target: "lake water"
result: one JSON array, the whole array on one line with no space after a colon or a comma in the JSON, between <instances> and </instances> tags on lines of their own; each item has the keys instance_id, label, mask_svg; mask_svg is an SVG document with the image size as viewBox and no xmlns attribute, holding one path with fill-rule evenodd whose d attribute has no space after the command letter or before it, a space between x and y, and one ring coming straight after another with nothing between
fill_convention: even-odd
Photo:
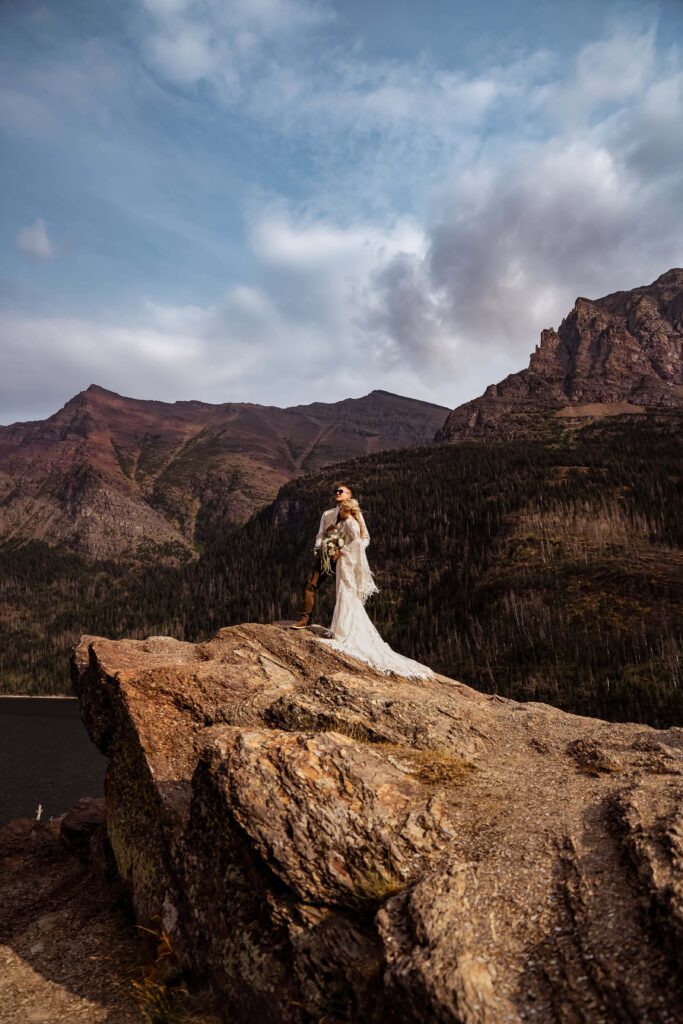
<instances>
[{"instance_id":1,"label":"lake water","mask_svg":"<svg viewBox=\"0 0 683 1024\"><path fill-rule=\"evenodd\" d=\"M0 823L19 817L35 817L38 804L43 806L42 821L62 814L82 796L98 796L102 794L106 760L91 742L79 716L78 701L68 699L17 698L0 698Z\"/></svg>"}]
</instances>

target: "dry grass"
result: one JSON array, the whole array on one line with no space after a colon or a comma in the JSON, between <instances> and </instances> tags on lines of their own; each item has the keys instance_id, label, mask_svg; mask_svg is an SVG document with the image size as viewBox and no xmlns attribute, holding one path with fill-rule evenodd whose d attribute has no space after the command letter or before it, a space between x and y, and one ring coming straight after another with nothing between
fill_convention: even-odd
<instances>
[{"instance_id":1,"label":"dry grass","mask_svg":"<svg viewBox=\"0 0 683 1024\"><path fill-rule=\"evenodd\" d=\"M140 1012L140 1020L146 1024L217 1024L220 1020L215 1007L215 1000L212 994L206 991L192 991L182 974L168 934L160 923L154 928L136 926L147 937L150 947L150 959L131 967L131 984L134 989Z\"/></svg>"},{"instance_id":2,"label":"dry grass","mask_svg":"<svg viewBox=\"0 0 683 1024\"><path fill-rule=\"evenodd\" d=\"M363 902L374 904L381 903L395 895L405 888L409 882L389 869L368 868L364 873L354 872L353 878L355 895Z\"/></svg>"},{"instance_id":3,"label":"dry grass","mask_svg":"<svg viewBox=\"0 0 683 1024\"><path fill-rule=\"evenodd\" d=\"M387 755L387 759L396 767L416 777L424 783L443 786L455 786L464 783L476 770L476 766L465 759L441 750L426 750L409 747L401 744L380 743L372 745Z\"/></svg>"},{"instance_id":4,"label":"dry grass","mask_svg":"<svg viewBox=\"0 0 683 1024\"><path fill-rule=\"evenodd\" d=\"M596 759L595 763L587 764L582 764L578 766L579 773L587 775L591 777L598 777L603 774L616 774L623 771L623 766L617 764L606 758L604 759Z\"/></svg>"}]
</instances>

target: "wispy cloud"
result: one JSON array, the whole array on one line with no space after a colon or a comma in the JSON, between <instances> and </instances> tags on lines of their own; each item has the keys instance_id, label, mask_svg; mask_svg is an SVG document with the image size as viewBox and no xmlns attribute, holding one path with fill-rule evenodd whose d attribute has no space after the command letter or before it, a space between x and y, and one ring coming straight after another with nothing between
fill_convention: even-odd
<instances>
[{"instance_id":1,"label":"wispy cloud","mask_svg":"<svg viewBox=\"0 0 683 1024\"><path fill-rule=\"evenodd\" d=\"M16 247L23 255L32 260L45 261L52 261L56 255L56 249L49 237L45 221L38 217L34 223L21 229L16 236Z\"/></svg>"},{"instance_id":2,"label":"wispy cloud","mask_svg":"<svg viewBox=\"0 0 683 1024\"><path fill-rule=\"evenodd\" d=\"M135 21L144 58L150 67L165 79L180 87L195 86L203 82L210 86L221 101L232 103L239 99L250 75L267 65L272 58L271 53L333 18L331 8L304 0L205 0L201 4L193 0L141 0L139 16Z\"/></svg>"}]
</instances>

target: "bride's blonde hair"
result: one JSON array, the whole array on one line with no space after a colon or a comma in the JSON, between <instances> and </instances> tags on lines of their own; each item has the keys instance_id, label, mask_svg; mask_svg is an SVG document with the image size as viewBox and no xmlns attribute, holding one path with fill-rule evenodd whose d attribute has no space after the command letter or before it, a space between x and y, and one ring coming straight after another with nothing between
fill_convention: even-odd
<instances>
[{"instance_id":1,"label":"bride's blonde hair","mask_svg":"<svg viewBox=\"0 0 683 1024\"><path fill-rule=\"evenodd\" d=\"M359 504L357 500L353 498L345 499L339 504L339 509L349 513L359 524L362 538L366 536L367 532L364 522Z\"/></svg>"}]
</instances>

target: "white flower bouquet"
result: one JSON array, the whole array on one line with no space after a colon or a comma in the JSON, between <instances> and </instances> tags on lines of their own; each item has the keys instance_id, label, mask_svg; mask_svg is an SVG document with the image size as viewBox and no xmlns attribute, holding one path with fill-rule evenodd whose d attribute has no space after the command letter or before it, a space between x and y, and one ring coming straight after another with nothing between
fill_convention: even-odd
<instances>
[{"instance_id":1,"label":"white flower bouquet","mask_svg":"<svg viewBox=\"0 0 683 1024\"><path fill-rule=\"evenodd\" d=\"M336 526L327 532L323 538L321 548L321 565L324 572L330 574L332 571L333 556L343 548L345 543L340 531Z\"/></svg>"}]
</instances>

